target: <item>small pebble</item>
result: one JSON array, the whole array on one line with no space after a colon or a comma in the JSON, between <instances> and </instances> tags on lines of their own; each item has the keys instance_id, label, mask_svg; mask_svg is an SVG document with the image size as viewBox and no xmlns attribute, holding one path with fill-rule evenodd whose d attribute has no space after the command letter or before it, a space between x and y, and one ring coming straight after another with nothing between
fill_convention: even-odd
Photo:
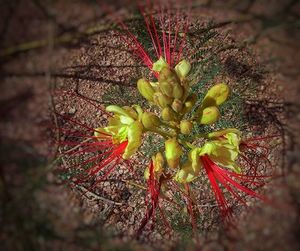
<instances>
[{"instance_id":1,"label":"small pebble","mask_svg":"<svg viewBox=\"0 0 300 251\"><path fill-rule=\"evenodd\" d=\"M70 114L75 114L76 112L76 108L72 107L74 108L70 108L68 112Z\"/></svg>"}]
</instances>

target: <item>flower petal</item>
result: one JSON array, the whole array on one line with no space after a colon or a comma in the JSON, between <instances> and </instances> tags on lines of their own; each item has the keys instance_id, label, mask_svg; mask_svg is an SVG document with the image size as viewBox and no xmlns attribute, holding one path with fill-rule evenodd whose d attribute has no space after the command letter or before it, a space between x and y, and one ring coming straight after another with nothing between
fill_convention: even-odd
<instances>
[{"instance_id":1,"label":"flower petal","mask_svg":"<svg viewBox=\"0 0 300 251\"><path fill-rule=\"evenodd\" d=\"M138 121L136 121L128 127L127 137L128 141L128 144L123 155L123 158L126 159L130 158L138 149L142 143L142 139L143 127L142 123Z\"/></svg>"},{"instance_id":2,"label":"flower petal","mask_svg":"<svg viewBox=\"0 0 300 251\"><path fill-rule=\"evenodd\" d=\"M191 182L197 178L199 173L200 172L195 172L193 168L192 167L192 163L189 161L187 161L183 166L176 174L174 178L174 180L180 183L187 183Z\"/></svg>"},{"instance_id":3,"label":"flower petal","mask_svg":"<svg viewBox=\"0 0 300 251\"><path fill-rule=\"evenodd\" d=\"M130 112L123 108L116 105L110 105L106 107L106 111L111 112L116 114L121 115L128 117L131 117L132 119L132 115L131 112Z\"/></svg>"}]
</instances>

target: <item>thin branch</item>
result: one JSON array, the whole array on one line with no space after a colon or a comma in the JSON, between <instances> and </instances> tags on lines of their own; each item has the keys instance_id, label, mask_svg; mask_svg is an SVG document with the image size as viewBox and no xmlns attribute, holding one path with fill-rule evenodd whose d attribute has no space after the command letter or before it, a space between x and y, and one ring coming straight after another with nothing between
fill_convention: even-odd
<instances>
[{"instance_id":1,"label":"thin branch","mask_svg":"<svg viewBox=\"0 0 300 251\"><path fill-rule=\"evenodd\" d=\"M80 185L73 183L73 185L80 190L82 191L85 196L89 199L89 197L85 195L89 195L95 199L104 201L105 202L110 203L115 205L119 205L119 206L123 205L123 203L114 201L107 198L101 196L95 193Z\"/></svg>"}]
</instances>

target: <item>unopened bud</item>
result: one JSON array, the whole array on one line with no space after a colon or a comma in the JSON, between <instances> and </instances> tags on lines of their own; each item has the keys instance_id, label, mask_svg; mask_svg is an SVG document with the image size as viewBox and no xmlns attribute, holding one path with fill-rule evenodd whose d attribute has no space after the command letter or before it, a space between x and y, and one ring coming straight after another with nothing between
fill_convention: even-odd
<instances>
[{"instance_id":1,"label":"unopened bud","mask_svg":"<svg viewBox=\"0 0 300 251\"><path fill-rule=\"evenodd\" d=\"M182 120L180 123L180 129L181 133L187 135L191 133L193 126L192 122L191 122L187 120Z\"/></svg>"},{"instance_id":2,"label":"unopened bud","mask_svg":"<svg viewBox=\"0 0 300 251\"><path fill-rule=\"evenodd\" d=\"M153 101L153 95L155 91L154 90L154 89L148 81L144 79L140 79L139 81L138 79L137 85L138 89L142 96L148 100L149 101Z\"/></svg>"},{"instance_id":3,"label":"unopened bud","mask_svg":"<svg viewBox=\"0 0 300 251\"><path fill-rule=\"evenodd\" d=\"M165 154L167 162L170 168L175 168L179 165L180 159L180 158L183 153L182 149L176 138L172 138L165 141Z\"/></svg>"},{"instance_id":4,"label":"unopened bud","mask_svg":"<svg viewBox=\"0 0 300 251\"><path fill-rule=\"evenodd\" d=\"M170 83L166 81L161 81L163 82L159 82L159 88L163 94L164 94L170 97L173 97L173 87Z\"/></svg>"},{"instance_id":5,"label":"unopened bud","mask_svg":"<svg viewBox=\"0 0 300 251\"><path fill-rule=\"evenodd\" d=\"M162 119L165 121L172 121L176 120L176 115L174 111L169 107L166 107L162 110L161 115Z\"/></svg>"},{"instance_id":6,"label":"unopened bud","mask_svg":"<svg viewBox=\"0 0 300 251\"><path fill-rule=\"evenodd\" d=\"M184 60L180 61L175 67L175 70L179 78L182 79L186 77L190 71L191 67L191 65L188 61Z\"/></svg>"},{"instance_id":7,"label":"unopened bud","mask_svg":"<svg viewBox=\"0 0 300 251\"><path fill-rule=\"evenodd\" d=\"M171 104L173 100L173 99L159 92L156 92L153 96L154 103L162 108L164 108Z\"/></svg>"},{"instance_id":8,"label":"unopened bud","mask_svg":"<svg viewBox=\"0 0 300 251\"><path fill-rule=\"evenodd\" d=\"M184 93L184 89L183 88L179 83L175 83L174 87L173 88L173 97L177 99L181 99Z\"/></svg>"},{"instance_id":9,"label":"unopened bud","mask_svg":"<svg viewBox=\"0 0 300 251\"><path fill-rule=\"evenodd\" d=\"M142 116L142 123L145 128L149 130L153 129L159 126L160 124L160 119L154 114L150 112L144 112Z\"/></svg>"},{"instance_id":10,"label":"unopened bud","mask_svg":"<svg viewBox=\"0 0 300 251\"><path fill-rule=\"evenodd\" d=\"M214 106L218 106L220 105L227 100L228 97L230 92L230 88L226 84L222 83L215 85L209 89L203 101L203 107Z\"/></svg>"},{"instance_id":11,"label":"unopened bud","mask_svg":"<svg viewBox=\"0 0 300 251\"><path fill-rule=\"evenodd\" d=\"M180 113L182 110L183 106L182 102L178 99L175 99L172 104L172 108L175 112Z\"/></svg>"},{"instance_id":12,"label":"unopened bud","mask_svg":"<svg viewBox=\"0 0 300 251\"><path fill-rule=\"evenodd\" d=\"M171 78L173 73L171 69L168 67L163 67L159 73L159 76L158 81L161 82L167 81Z\"/></svg>"},{"instance_id":13,"label":"unopened bud","mask_svg":"<svg viewBox=\"0 0 300 251\"><path fill-rule=\"evenodd\" d=\"M216 122L219 119L220 115L219 109L215 106L210 106L212 107L208 107L203 110L202 115L200 119L200 124L212 124Z\"/></svg>"},{"instance_id":14,"label":"unopened bud","mask_svg":"<svg viewBox=\"0 0 300 251\"><path fill-rule=\"evenodd\" d=\"M190 112L196 103L197 99L197 98L196 94L190 94L192 95L188 96L184 104L183 111L184 114Z\"/></svg>"},{"instance_id":15,"label":"unopened bud","mask_svg":"<svg viewBox=\"0 0 300 251\"><path fill-rule=\"evenodd\" d=\"M156 63L155 61L152 68L153 71L160 72L164 67L168 67L168 65L164 58L162 57L160 57L158 61L157 59Z\"/></svg>"}]
</instances>

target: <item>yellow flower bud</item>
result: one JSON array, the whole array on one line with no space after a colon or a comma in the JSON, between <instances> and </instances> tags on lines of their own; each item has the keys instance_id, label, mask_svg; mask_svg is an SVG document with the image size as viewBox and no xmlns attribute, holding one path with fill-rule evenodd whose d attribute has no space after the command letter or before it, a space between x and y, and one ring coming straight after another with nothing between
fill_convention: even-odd
<instances>
[{"instance_id":1,"label":"yellow flower bud","mask_svg":"<svg viewBox=\"0 0 300 251\"><path fill-rule=\"evenodd\" d=\"M180 159L180 158L183 153L182 149L176 138L172 138L165 141L165 154L167 162L170 168L175 168L179 165Z\"/></svg>"},{"instance_id":2,"label":"yellow flower bud","mask_svg":"<svg viewBox=\"0 0 300 251\"><path fill-rule=\"evenodd\" d=\"M144 79L139 79L137 83L137 87L140 93L143 97L149 101L153 101L153 95L155 92L154 88L152 86L148 81Z\"/></svg>"},{"instance_id":3,"label":"yellow flower bud","mask_svg":"<svg viewBox=\"0 0 300 251\"><path fill-rule=\"evenodd\" d=\"M154 71L159 72L165 67L169 68L167 67L169 67L167 63L163 57L160 57L159 60L154 63L152 69Z\"/></svg>"},{"instance_id":4,"label":"yellow flower bud","mask_svg":"<svg viewBox=\"0 0 300 251\"><path fill-rule=\"evenodd\" d=\"M150 82L150 84L156 92L157 91L159 90L159 82Z\"/></svg>"},{"instance_id":5,"label":"yellow flower bud","mask_svg":"<svg viewBox=\"0 0 300 251\"><path fill-rule=\"evenodd\" d=\"M188 61L184 60L180 61L175 67L175 70L179 78L182 79L186 77L190 71L191 67L191 65Z\"/></svg>"},{"instance_id":6,"label":"yellow flower bud","mask_svg":"<svg viewBox=\"0 0 300 251\"><path fill-rule=\"evenodd\" d=\"M163 67L159 73L159 77L158 79L159 83L167 81L165 82L169 82L170 78L172 78L173 73L171 69L168 67Z\"/></svg>"},{"instance_id":7,"label":"yellow flower bud","mask_svg":"<svg viewBox=\"0 0 300 251\"><path fill-rule=\"evenodd\" d=\"M159 82L159 87L162 93L168 96L169 97L173 97L173 87L170 83L166 81L161 81L163 82Z\"/></svg>"},{"instance_id":8,"label":"yellow flower bud","mask_svg":"<svg viewBox=\"0 0 300 251\"><path fill-rule=\"evenodd\" d=\"M181 99L184 93L184 89L183 88L179 83L175 83L174 88L173 86L172 94L173 94L172 96L177 99Z\"/></svg>"},{"instance_id":9,"label":"yellow flower bud","mask_svg":"<svg viewBox=\"0 0 300 251\"><path fill-rule=\"evenodd\" d=\"M209 89L203 101L203 107L214 106L218 106L222 104L222 103L226 101L230 93L230 89L227 84L221 83L215 85Z\"/></svg>"},{"instance_id":10,"label":"yellow flower bud","mask_svg":"<svg viewBox=\"0 0 300 251\"><path fill-rule=\"evenodd\" d=\"M172 108L175 112L179 113L181 112L183 108L183 104L182 103L179 99L175 99L172 104Z\"/></svg>"},{"instance_id":11,"label":"yellow flower bud","mask_svg":"<svg viewBox=\"0 0 300 251\"><path fill-rule=\"evenodd\" d=\"M197 98L196 94L192 94L188 96L184 104L183 111L182 111L184 114L190 112L196 103L197 102Z\"/></svg>"},{"instance_id":12,"label":"yellow flower bud","mask_svg":"<svg viewBox=\"0 0 300 251\"><path fill-rule=\"evenodd\" d=\"M153 99L154 103L162 108L164 108L171 104L172 104L173 100L173 99L159 92L156 92L153 97Z\"/></svg>"},{"instance_id":13,"label":"yellow flower bud","mask_svg":"<svg viewBox=\"0 0 300 251\"><path fill-rule=\"evenodd\" d=\"M160 119L154 114L150 112L144 112L142 116L142 123L145 128L149 130L153 129L159 126L160 124Z\"/></svg>"},{"instance_id":14,"label":"yellow flower bud","mask_svg":"<svg viewBox=\"0 0 300 251\"><path fill-rule=\"evenodd\" d=\"M155 92L153 96L153 103L156 105L161 107L160 103L159 102L159 98L158 100L159 95L163 94L159 92Z\"/></svg>"},{"instance_id":15,"label":"yellow flower bud","mask_svg":"<svg viewBox=\"0 0 300 251\"><path fill-rule=\"evenodd\" d=\"M191 122L187 120L182 120L180 123L180 129L181 133L187 135L191 133L193 126L192 122Z\"/></svg>"},{"instance_id":16,"label":"yellow flower bud","mask_svg":"<svg viewBox=\"0 0 300 251\"><path fill-rule=\"evenodd\" d=\"M174 111L169 107L166 107L162 110L161 115L162 119L166 121L172 121L176 120L176 115Z\"/></svg>"},{"instance_id":17,"label":"yellow flower bud","mask_svg":"<svg viewBox=\"0 0 300 251\"><path fill-rule=\"evenodd\" d=\"M203 110L202 115L200 118L200 124L212 124L216 122L219 119L220 115L219 109L215 106L210 106L212 107L208 107Z\"/></svg>"}]
</instances>

